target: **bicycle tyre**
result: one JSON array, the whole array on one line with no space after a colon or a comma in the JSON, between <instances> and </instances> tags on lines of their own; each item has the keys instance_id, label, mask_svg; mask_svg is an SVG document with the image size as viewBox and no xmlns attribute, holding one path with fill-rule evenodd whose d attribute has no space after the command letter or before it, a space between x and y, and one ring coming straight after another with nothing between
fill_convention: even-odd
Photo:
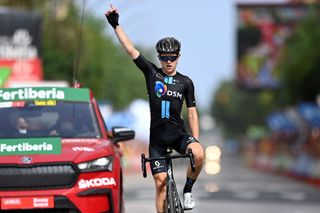
<instances>
[{"instance_id":1,"label":"bicycle tyre","mask_svg":"<svg viewBox=\"0 0 320 213\"><path fill-rule=\"evenodd\" d=\"M173 180L169 180L167 184L167 213L184 213L184 211L179 197L175 182Z\"/></svg>"}]
</instances>

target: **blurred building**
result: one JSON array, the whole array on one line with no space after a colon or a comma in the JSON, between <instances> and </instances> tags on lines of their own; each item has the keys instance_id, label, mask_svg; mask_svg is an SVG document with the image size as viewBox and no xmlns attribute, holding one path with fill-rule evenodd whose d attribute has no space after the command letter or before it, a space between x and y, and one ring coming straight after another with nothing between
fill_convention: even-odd
<instances>
[{"instance_id":1,"label":"blurred building","mask_svg":"<svg viewBox=\"0 0 320 213\"><path fill-rule=\"evenodd\" d=\"M298 23L306 17L311 9L306 3L311 3L320 2L320 1L289 1L285 3L270 4L266 1L262 1L258 3L240 3L236 5L237 13L237 32L236 36L237 40L237 62L235 74L237 83L243 88L255 90L256 89L274 89L281 86L277 77L281 71L277 70L277 64L279 63L281 51L286 45L287 40L293 32Z\"/></svg>"},{"instance_id":2,"label":"blurred building","mask_svg":"<svg viewBox=\"0 0 320 213\"><path fill-rule=\"evenodd\" d=\"M42 64L39 52L40 52L41 28L41 15L32 12L22 11L4 7L0 7L0 87L11 87L13 83L24 82L33 82L43 80L43 75Z\"/></svg>"}]
</instances>

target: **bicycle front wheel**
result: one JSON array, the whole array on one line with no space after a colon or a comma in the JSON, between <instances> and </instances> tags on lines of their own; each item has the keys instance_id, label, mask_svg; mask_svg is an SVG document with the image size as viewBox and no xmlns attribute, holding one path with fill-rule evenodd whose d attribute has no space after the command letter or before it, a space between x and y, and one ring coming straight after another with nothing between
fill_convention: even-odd
<instances>
[{"instance_id":1,"label":"bicycle front wheel","mask_svg":"<svg viewBox=\"0 0 320 213\"><path fill-rule=\"evenodd\" d=\"M167 213L184 213L178 193L175 182L172 180L168 180L167 185Z\"/></svg>"}]
</instances>

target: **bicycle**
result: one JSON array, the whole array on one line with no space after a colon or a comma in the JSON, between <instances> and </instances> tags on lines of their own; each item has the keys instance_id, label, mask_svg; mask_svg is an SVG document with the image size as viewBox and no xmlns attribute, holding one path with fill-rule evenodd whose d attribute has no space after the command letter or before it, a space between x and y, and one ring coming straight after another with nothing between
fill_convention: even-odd
<instances>
[{"instance_id":1,"label":"bicycle","mask_svg":"<svg viewBox=\"0 0 320 213\"><path fill-rule=\"evenodd\" d=\"M191 149L189 148L187 153L182 155L181 154L177 155L171 155L172 153L172 149L168 148L165 156L161 157L153 158L146 158L144 152L141 156L141 160L143 177L146 178L147 176L146 166L146 162L148 162L158 160L165 160L166 162L167 167L166 174L167 172L166 193L166 199L167 213L183 213L184 211L179 196L174 178L173 172L173 168L172 159L183 158L189 158L192 171L195 172L195 166L193 154Z\"/></svg>"}]
</instances>

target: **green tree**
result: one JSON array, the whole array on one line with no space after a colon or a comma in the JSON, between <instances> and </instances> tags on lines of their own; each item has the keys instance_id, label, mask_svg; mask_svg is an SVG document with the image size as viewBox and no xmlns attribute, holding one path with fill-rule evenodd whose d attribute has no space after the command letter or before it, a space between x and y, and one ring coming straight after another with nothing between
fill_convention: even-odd
<instances>
[{"instance_id":1,"label":"green tree","mask_svg":"<svg viewBox=\"0 0 320 213\"><path fill-rule=\"evenodd\" d=\"M320 64L320 49L317 44L318 44L320 36L320 27L319 23L320 19L319 9L313 7L313 9L309 16L298 25L294 33L288 40L287 45L283 52L279 67L279 76L282 83L282 86L279 91L277 100L279 101L282 106L293 105L301 101L307 101L314 102L316 97L320 92L320 82L319 84L320 74L319 70Z\"/></svg>"},{"instance_id":2,"label":"green tree","mask_svg":"<svg viewBox=\"0 0 320 213\"><path fill-rule=\"evenodd\" d=\"M126 107L130 102L136 98L147 98L143 76L118 44L114 43L111 38L107 36L106 29L110 29L104 18L98 19L86 11L83 24L81 22L81 11L77 4L72 0L50 0L46 1L30 0L0 0L1 5L27 10L34 11L41 14L43 18L42 25L42 40L41 59L42 57L45 80L63 80L68 81L72 86L75 73L75 69L77 66L77 79L84 87L88 87L92 89L98 99L109 100L113 105L117 109ZM82 39L80 43L80 33L82 29ZM78 53L79 43L82 50Z\"/></svg>"},{"instance_id":3,"label":"green tree","mask_svg":"<svg viewBox=\"0 0 320 213\"><path fill-rule=\"evenodd\" d=\"M274 93L271 91L267 91L255 92L239 88L233 81L224 81L220 86L214 96L212 105L211 106L211 113L227 137L236 137L245 136L248 130L252 126L264 126L265 122L265 117L273 108L272 104L274 100Z\"/></svg>"},{"instance_id":4,"label":"green tree","mask_svg":"<svg viewBox=\"0 0 320 213\"><path fill-rule=\"evenodd\" d=\"M320 49L317 45L320 35L320 24L319 26L320 17L319 8L313 7L309 15L297 25L292 35L287 41L286 46L283 50L280 62L276 70L282 85L279 89L272 91L265 90L257 91L251 91L240 89L232 82L223 82L215 94L211 107L211 112L228 137L238 137L245 134L253 126L265 126L265 119L268 114L276 109L282 109L289 106L293 106L302 101L314 102L316 98L320 93L320 83L319 85L320 74L319 70L320 64Z\"/></svg>"}]
</instances>

